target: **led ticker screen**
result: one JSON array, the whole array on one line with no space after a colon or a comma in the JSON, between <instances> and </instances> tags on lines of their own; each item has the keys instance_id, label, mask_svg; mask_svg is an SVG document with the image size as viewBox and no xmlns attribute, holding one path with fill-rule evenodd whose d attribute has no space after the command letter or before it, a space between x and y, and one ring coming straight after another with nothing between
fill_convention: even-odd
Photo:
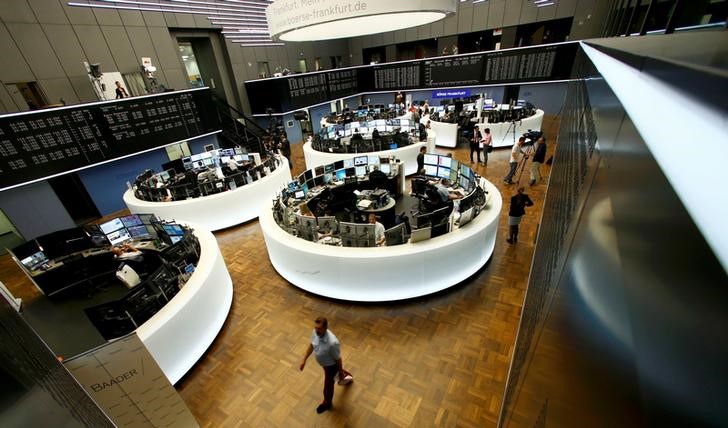
<instances>
[{"instance_id":1,"label":"led ticker screen","mask_svg":"<svg viewBox=\"0 0 728 428\"><path fill-rule=\"evenodd\" d=\"M112 101L95 103L0 116L0 190L13 186L92 165L219 130L220 124L209 90L202 88Z\"/></svg>"},{"instance_id":2,"label":"led ticker screen","mask_svg":"<svg viewBox=\"0 0 728 428\"><path fill-rule=\"evenodd\" d=\"M514 83L526 81L542 81L566 79L570 77L571 69L578 47L578 43L563 43L555 45L547 45L410 61L374 65L250 81L245 83L253 114L267 114L267 108L276 113L283 113L335 99L368 92L473 86L497 83Z\"/></svg>"}]
</instances>

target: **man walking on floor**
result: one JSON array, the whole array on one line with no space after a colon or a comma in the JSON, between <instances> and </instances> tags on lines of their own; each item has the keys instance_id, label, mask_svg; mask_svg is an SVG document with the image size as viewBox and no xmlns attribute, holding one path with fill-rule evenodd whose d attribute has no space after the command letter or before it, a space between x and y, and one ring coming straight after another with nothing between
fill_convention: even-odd
<instances>
[{"instance_id":1,"label":"man walking on floor","mask_svg":"<svg viewBox=\"0 0 728 428\"><path fill-rule=\"evenodd\" d=\"M322 367L325 375L323 392L324 398L323 402L316 407L316 412L320 414L332 408L334 389L334 381L338 374L339 384L349 384L352 380L352 375L343 369L343 365L340 353L340 344L338 339L332 332L328 330L328 320L324 317L318 317L315 321L314 330L311 335L310 342L300 365L300 371L304 369L307 359L313 352L317 361Z\"/></svg>"}]
</instances>

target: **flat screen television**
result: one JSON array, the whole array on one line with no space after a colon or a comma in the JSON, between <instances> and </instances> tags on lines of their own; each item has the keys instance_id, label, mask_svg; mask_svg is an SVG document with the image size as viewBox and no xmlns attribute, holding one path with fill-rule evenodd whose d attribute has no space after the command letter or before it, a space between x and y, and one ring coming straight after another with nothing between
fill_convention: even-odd
<instances>
[{"instance_id":1,"label":"flat screen television","mask_svg":"<svg viewBox=\"0 0 728 428\"><path fill-rule=\"evenodd\" d=\"M184 230L180 225L176 224L163 224L162 227L167 234L171 236L180 236L184 235Z\"/></svg>"},{"instance_id":2,"label":"flat screen television","mask_svg":"<svg viewBox=\"0 0 728 428\"><path fill-rule=\"evenodd\" d=\"M119 218L124 226L125 227L129 228L130 227L143 225L142 221L138 215L128 215L130 216L125 216Z\"/></svg>"},{"instance_id":3,"label":"flat screen television","mask_svg":"<svg viewBox=\"0 0 728 428\"><path fill-rule=\"evenodd\" d=\"M354 166L358 166L365 165L368 163L368 156L360 156L354 158Z\"/></svg>"},{"instance_id":4,"label":"flat screen television","mask_svg":"<svg viewBox=\"0 0 728 428\"><path fill-rule=\"evenodd\" d=\"M424 157L424 162L425 164L434 165L438 165L439 160L439 156L438 155L430 154L425 154Z\"/></svg>"},{"instance_id":5,"label":"flat screen television","mask_svg":"<svg viewBox=\"0 0 728 428\"><path fill-rule=\"evenodd\" d=\"M120 229L124 227L124 225L121 220L122 219L116 218L114 219L100 224L100 227L103 232L108 235L110 233Z\"/></svg>"}]
</instances>

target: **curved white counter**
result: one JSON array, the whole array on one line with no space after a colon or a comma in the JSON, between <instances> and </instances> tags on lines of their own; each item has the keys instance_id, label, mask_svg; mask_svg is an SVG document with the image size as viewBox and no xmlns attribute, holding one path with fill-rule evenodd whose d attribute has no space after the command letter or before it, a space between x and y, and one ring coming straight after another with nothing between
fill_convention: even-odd
<instances>
[{"instance_id":1,"label":"curved white counter","mask_svg":"<svg viewBox=\"0 0 728 428\"><path fill-rule=\"evenodd\" d=\"M224 324L231 307L233 291L232 281L214 235L198 226L190 223L201 246L200 257L197 266L185 285L164 307L137 329L136 333L172 384L176 383L197 361L211 344Z\"/></svg>"},{"instance_id":2,"label":"curved white counter","mask_svg":"<svg viewBox=\"0 0 728 428\"><path fill-rule=\"evenodd\" d=\"M490 128L494 147L511 147L514 143L514 128L510 122L501 122L499 123L483 123L479 125L481 131L486 128ZM523 119L515 123L515 136L516 140L529 130L541 130L542 123L544 118L544 110L537 109L534 115Z\"/></svg>"},{"instance_id":3,"label":"curved white counter","mask_svg":"<svg viewBox=\"0 0 728 428\"><path fill-rule=\"evenodd\" d=\"M493 253L502 203L501 195L495 186L483 179L485 189L489 192L489 204L473 221L462 228L432 239L390 247L358 248L329 246L315 243L291 236L275 222L270 204L262 209L259 219L271 262L278 273L291 283L311 293L342 300L366 302L392 301L428 295L458 284L482 268Z\"/></svg>"},{"instance_id":4,"label":"curved white counter","mask_svg":"<svg viewBox=\"0 0 728 428\"><path fill-rule=\"evenodd\" d=\"M329 164L341 160L365 155L369 156L390 157L394 156L403 162L406 176L417 172L417 156L421 147L428 147L428 152L432 152L429 142L420 142L396 149L372 152L354 153L331 153L314 150L311 141L304 143L303 149L306 166L306 169L312 169L318 166Z\"/></svg>"},{"instance_id":5,"label":"curved white counter","mask_svg":"<svg viewBox=\"0 0 728 428\"><path fill-rule=\"evenodd\" d=\"M429 115L425 115L420 119L420 123L427 124L429 120L431 129L435 131L436 137L435 144L438 146L454 148L457 144L457 135L458 127L457 123L447 123L431 120Z\"/></svg>"},{"instance_id":6,"label":"curved white counter","mask_svg":"<svg viewBox=\"0 0 728 428\"><path fill-rule=\"evenodd\" d=\"M153 213L160 219L192 222L208 230L213 231L236 225L257 218L260 207L267 204L292 179L287 160L283 157L279 157L281 162L275 171L254 182L229 191L206 196L178 201L164 202L151 202L138 199L131 190L126 191L123 197L124 201L132 214L143 213Z\"/></svg>"}]
</instances>

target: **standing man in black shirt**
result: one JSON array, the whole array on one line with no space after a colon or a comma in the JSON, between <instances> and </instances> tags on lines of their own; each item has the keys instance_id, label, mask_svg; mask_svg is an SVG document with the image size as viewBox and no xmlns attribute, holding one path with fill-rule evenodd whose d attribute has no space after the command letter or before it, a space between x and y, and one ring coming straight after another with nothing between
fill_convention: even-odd
<instances>
[{"instance_id":1,"label":"standing man in black shirt","mask_svg":"<svg viewBox=\"0 0 728 428\"><path fill-rule=\"evenodd\" d=\"M420 175L424 173L424 156L426 152L427 148L423 146L424 147L421 147L418 155L417 156L417 174Z\"/></svg>"},{"instance_id":2,"label":"standing man in black shirt","mask_svg":"<svg viewBox=\"0 0 728 428\"><path fill-rule=\"evenodd\" d=\"M288 161L289 165L289 169L292 169L291 150L290 143L287 138L286 134L281 134L280 138L280 142L278 144L278 148L280 152Z\"/></svg>"}]
</instances>

